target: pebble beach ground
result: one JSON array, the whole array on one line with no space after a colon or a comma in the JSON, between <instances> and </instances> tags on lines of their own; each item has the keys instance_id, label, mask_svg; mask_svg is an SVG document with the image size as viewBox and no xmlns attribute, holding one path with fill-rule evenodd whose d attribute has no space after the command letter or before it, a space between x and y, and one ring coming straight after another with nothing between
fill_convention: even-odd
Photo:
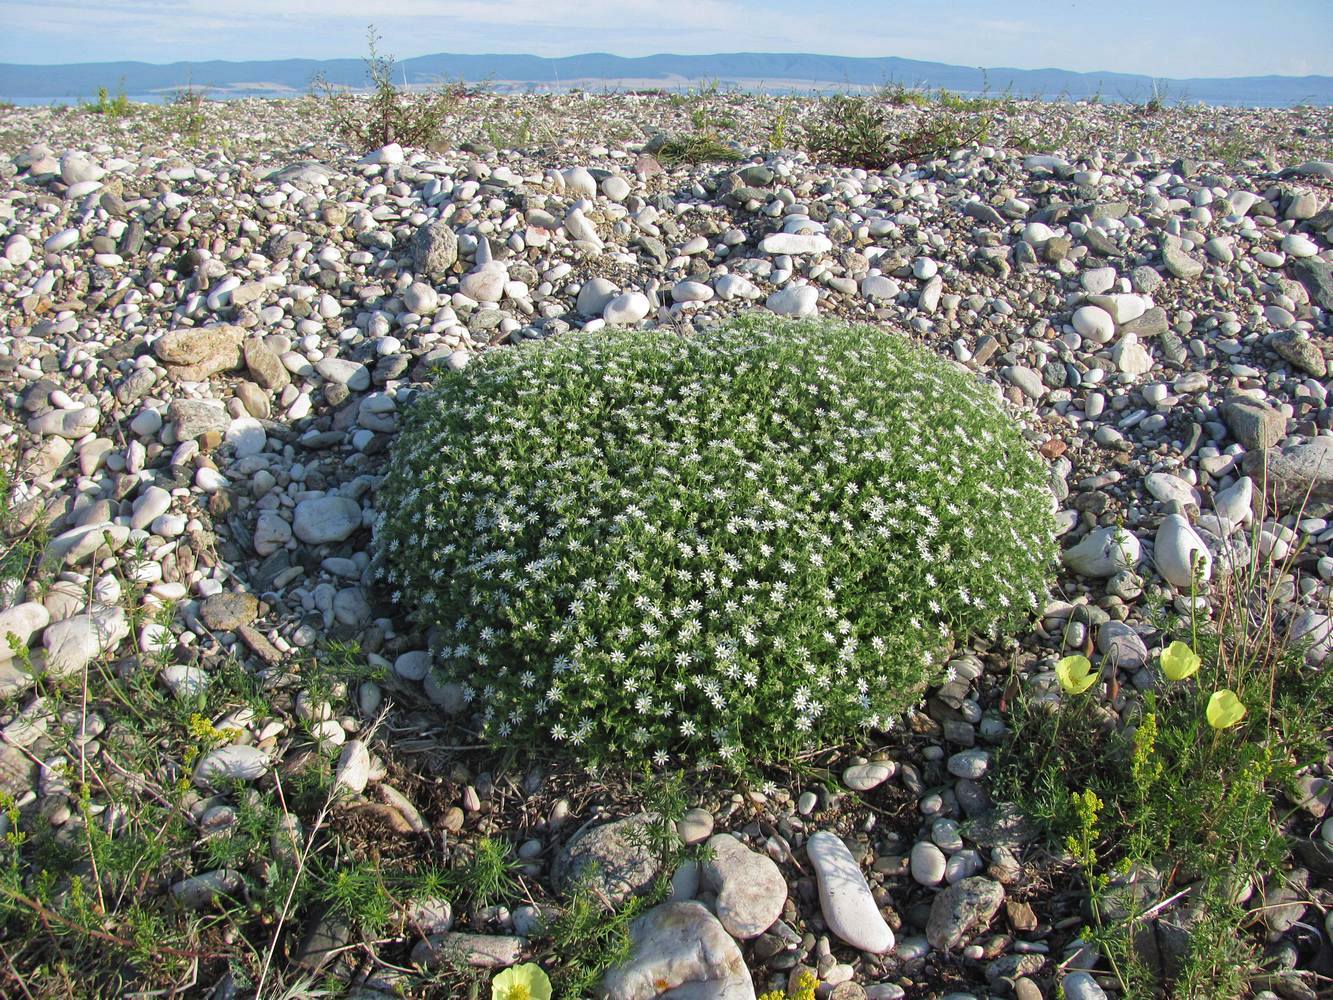
<instances>
[{"instance_id":1,"label":"pebble beach ground","mask_svg":"<svg viewBox=\"0 0 1333 1000\"><path fill-rule=\"evenodd\" d=\"M479 747L460 691L434 675L426 641L369 576L376 493L404 402L436 366L459 370L481 353L578 329L641 325L688 332L748 310L881 324L925 344L995 386L1049 466L1064 559L1044 616L1013 650L980 641L954 653L948 681L881 742L831 749L744 787L713 774L690 776L680 838L712 847L713 859L677 872L674 898L637 926L635 955L604 983L613 998L653 998L670 973L690 997L751 998L812 967L826 997L1102 997L1115 983L1074 936L1084 921L1068 867L987 792L988 769L1007 729L1001 701L1013 677L1034 697L1058 697L1053 664L1066 649L1115 649L1125 689L1151 688L1160 635L1144 617L1149 594L1188 608L1192 552L1243 563L1251 537L1277 576L1281 620L1318 665L1333 647L1333 400L1333 111L988 101L986 142L873 172L818 164L795 147L817 101L704 91L698 94L462 95L435 148L353 149L339 141L319 100L245 101L139 109L123 117L49 108L0 109L0 447L14 479L11 531L45 530L34 558L3 580L0 664L0 787L23 817L73 841L123 822L93 782L89 801L74 794L70 770L178 803L201 847L165 858L140 887L207 915L217 893L244 896L256 872L209 863L206 841L238 820L233 778L270 801L322 759L344 792L322 820L356 852L386 862L457 852L486 835L513 844L528 900L472 909L418 900L373 941L318 911L272 929L278 967L331 975L370 996L424 990L411 964L513 965L573 867L598 858L612 898L652 881L654 859L628 831L644 820L633 782ZM1302 867L1255 891L1267 902L1251 929L1280 958L1267 986L1283 997L1325 996L1333 980L1333 744L1292 795L1286 825ZM205 718L216 739L192 761L164 750L154 771L126 771L121 746L130 706L54 698L47 680L83 677L101 669L187 702L238 670L266 699ZM671 163L662 139L708 131L734 152L735 162ZM196 959L194 995L252 996L227 961ZM356 667L312 686L307 664L334 649ZM888 110L904 126L936 109L907 105Z\"/></svg>"}]
</instances>

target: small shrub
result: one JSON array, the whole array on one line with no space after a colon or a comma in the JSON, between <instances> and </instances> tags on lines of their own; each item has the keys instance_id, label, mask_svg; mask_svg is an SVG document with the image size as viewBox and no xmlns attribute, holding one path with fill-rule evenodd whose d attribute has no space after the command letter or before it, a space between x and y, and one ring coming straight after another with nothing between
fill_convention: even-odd
<instances>
[{"instance_id":1,"label":"small shrub","mask_svg":"<svg viewBox=\"0 0 1333 1000\"><path fill-rule=\"evenodd\" d=\"M886 111L869 98L838 95L828 99L807 127L807 148L812 155L821 161L872 170L881 169L894 162L943 155L954 149L986 141L992 123L989 115L965 113L943 103L940 109L926 114L910 129L897 134L891 129Z\"/></svg>"},{"instance_id":2,"label":"small shrub","mask_svg":"<svg viewBox=\"0 0 1333 1000\"><path fill-rule=\"evenodd\" d=\"M493 741L532 746L554 739L594 762L615 759L768 760L884 727L921 696L936 658L954 638L1025 625L1042 596L1053 554L1052 502L1041 465L989 394L973 378L884 330L754 318L687 339L652 331L575 336L488 353L417 400L378 499L377 572L423 630L434 630L443 679L460 682Z\"/></svg>"},{"instance_id":3,"label":"small shrub","mask_svg":"<svg viewBox=\"0 0 1333 1000\"><path fill-rule=\"evenodd\" d=\"M1020 697L1011 716L1012 733L996 762L995 795L1012 800L1074 858L1093 916L1083 935L1105 955L1129 1000L1192 1000L1245 994L1247 979L1259 969L1259 939L1241 932L1254 904L1239 903L1238 888L1260 884L1291 867L1290 846L1283 829L1284 794L1302 768L1318 763L1328 753L1324 738L1333 701L1333 673L1305 666L1303 644L1289 642L1277 619L1274 581L1287 569L1259 568L1256 544L1254 562L1214 585L1213 614L1186 621L1157 609L1152 617L1163 637L1159 688L1139 696L1131 691L1119 725L1097 709L1099 687L1085 688L1060 676L1065 698L1055 710ZM1170 961L1157 951L1155 931L1145 912L1161 905L1188 940ZM1127 873L1146 874L1142 900L1124 887ZM1216 709L1220 694L1246 711L1219 718ZM1096 666L1094 681L1115 666Z\"/></svg>"},{"instance_id":4,"label":"small shrub","mask_svg":"<svg viewBox=\"0 0 1333 1000\"><path fill-rule=\"evenodd\" d=\"M663 164L670 165L686 163L690 164L706 162L738 162L742 157L738 151L722 142L714 131L700 133L668 137L659 147L656 155Z\"/></svg>"},{"instance_id":5,"label":"small shrub","mask_svg":"<svg viewBox=\"0 0 1333 1000\"><path fill-rule=\"evenodd\" d=\"M836 95L824 102L820 110L807 125L807 141L809 152L819 160L868 169L879 169L892 162L896 148L894 135L889 126L887 113L873 102L863 97Z\"/></svg>"},{"instance_id":6,"label":"small shrub","mask_svg":"<svg viewBox=\"0 0 1333 1000\"><path fill-rule=\"evenodd\" d=\"M415 97L394 82L395 58L378 52L379 35L372 24L367 31L369 53L365 61L372 92L367 100L363 100L334 85L319 73L312 81L312 90L326 100L331 112L333 128L341 138L360 149L369 150L396 143L406 146L424 147L436 139L449 115L455 111L464 90L460 83Z\"/></svg>"},{"instance_id":7,"label":"small shrub","mask_svg":"<svg viewBox=\"0 0 1333 1000\"><path fill-rule=\"evenodd\" d=\"M133 110L130 101L122 89L114 96L110 95L108 88L99 87L97 101L83 106L84 110L91 114L98 114L113 118L120 118L129 115Z\"/></svg>"}]
</instances>

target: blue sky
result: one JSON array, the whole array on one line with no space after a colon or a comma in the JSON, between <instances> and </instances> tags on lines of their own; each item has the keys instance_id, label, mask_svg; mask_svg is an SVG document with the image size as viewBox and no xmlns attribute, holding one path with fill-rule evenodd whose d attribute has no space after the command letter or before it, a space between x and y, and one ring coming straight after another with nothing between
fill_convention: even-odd
<instances>
[{"instance_id":1,"label":"blue sky","mask_svg":"<svg viewBox=\"0 0 1333 1000\"><path fill-rule=\"evenodd\" d=\"M30 63L356 57L364 54L366 22L373 20L383 37L382 50L401 57L438 52L523 52L552 57L599 50L629 56L662 52L799 51L858 56L897 56L967 65L1133 72L1165 77L1333 74L1333 0L914 0L449 0L0 0L0 15L8 25L0 44L0 61Z\"/></svg>"}]
</instances>

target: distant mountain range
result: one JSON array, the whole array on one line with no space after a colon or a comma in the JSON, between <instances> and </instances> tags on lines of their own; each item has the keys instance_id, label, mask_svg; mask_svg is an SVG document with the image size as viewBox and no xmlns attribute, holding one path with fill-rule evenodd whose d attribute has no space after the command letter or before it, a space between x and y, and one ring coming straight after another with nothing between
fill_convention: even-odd
<instances>
[{"instance_id":1,"label":"distant mountain range","mask_svg":"<svg viewBox=\"0 0 1333 1000\"><path fill-rule=\"evenodd\" d=\"M1333 105L1333 76L1158 79L1141 75L1103 72L1083 73L1054 69L973 68L893 57L859 58L799 53L728 53L709 55L657 55L632 58L596 53L551 59L528 55L471 55L442 53L403 59L394 70L410 87L463 79L499 90L550 89L682 89L707 83L752 90L799 91L873 88L888 83L973 94L985 92L1030 97L1083 99L1099 96L1106 101L1147 101L1157 89L1167 100L1253 106ZM0 64L0 98L30 103L93 98L101 86L139 98L166 95L189 86L215 97L300 95L307 92L317 72L336 85L358 88L366 86L366 64L360 59L288 60L237 62L214 61L159 64L119 62L42 65Z\"/></svg>"}]
</instances>

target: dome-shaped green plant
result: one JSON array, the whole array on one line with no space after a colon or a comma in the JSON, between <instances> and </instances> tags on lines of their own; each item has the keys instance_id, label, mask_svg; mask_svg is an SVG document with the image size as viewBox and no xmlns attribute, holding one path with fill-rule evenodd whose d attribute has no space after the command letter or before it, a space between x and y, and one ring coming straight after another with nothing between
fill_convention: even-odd
<instances>
[{"instance_id":1,"label":"dome-shaped green plant","mask_svg":"<svg viewBox=\"0 0 1333 1000\"><path fill-rule=\"evenodd\" d=\"M583 334L487 353L419 397L410 408L378 501L377 563L389 593L423 629L435 628L437 670L460 685L492 741L531 746L554 740L590 759L772 760L864 730L884 729L924 692L949 641L1026 626L1041 601L1054 557L1052 503L1043 466L981 382L894 334L870 327L780 321L764 315L688 338L660 331Z\"/></svg>"}]
</instances>

